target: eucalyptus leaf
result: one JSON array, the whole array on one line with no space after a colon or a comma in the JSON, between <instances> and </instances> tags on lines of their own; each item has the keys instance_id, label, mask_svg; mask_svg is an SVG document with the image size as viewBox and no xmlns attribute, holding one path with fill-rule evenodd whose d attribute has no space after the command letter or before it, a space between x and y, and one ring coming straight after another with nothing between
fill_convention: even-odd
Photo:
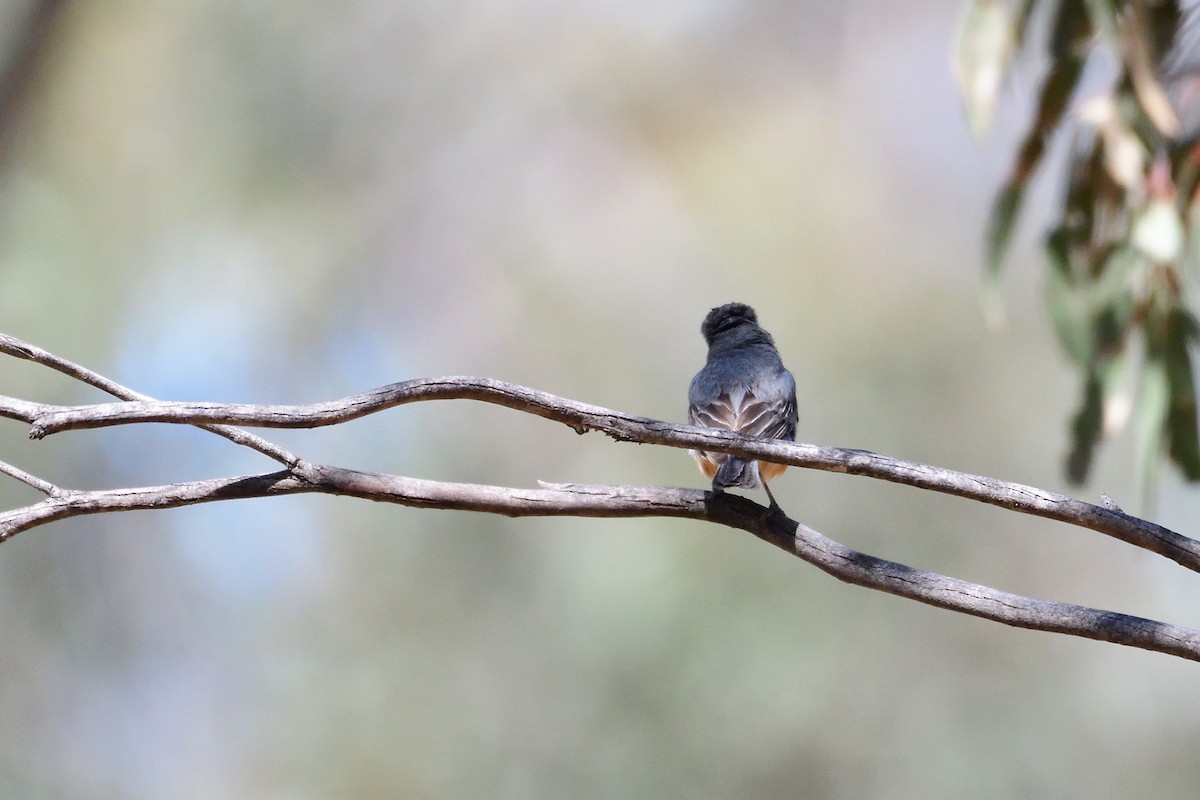
<instances>
[{"instance_id":1,"label":"eucalyptus leaf","mask_svg":"<svg viewBox=\"0 0 1200 800\"><path fill-rule=\"evenodd\" d=\"M1093 362L1093 341L1092 319L1083 296L1072 283L1069 269L1066 265L1067 254L1065 236L1053 235L1048 238L1046 249L1051 266L1046 278L1046 296L1047 311L1060 341L1073 360L1082 367Z\"/></svg>"},{"instance_id":2,"label":"eucalyptus leaf","mask_svg":"<svg viewBox=\"0 0 1200 800\"><path fill-rule=\"evenodd\" d=\"M1096 446L1100 440L1103 429L1103 388L1096 373L1090 373L1085 383L1081 406L1073 417L1070 428L1070 448L1066 463L1067 479L1076 485L1084 482L1090 470Z\"/></svg>"},{"instance_id":3,"label":"eucalyptus leaf","mask_svg":"<svg viewBox=\"0 0 1200 800\"><path fill-rule=\"evenodd\" d=\"M1099 370L1099 374L1103 395L1103 403L1102 438L1112 436L1124 428L1132 412L1134 404L1133 394L1136 387L1134 382L1133 367L1134 358L1130 355L1130 348L1124 348L1103 363Z\"/></svg>"},{"instance_id":4,"label":"eucalyptus leaf","mask_svg":"<svg viewBox=\"0 0 1200 800\"><path fill-rule=\"evenodd\" d=\"M1061 212L1046 239L1045 302L1058 339L1083 375L1082 397L1070 423L1069 477L1078 483L1088 475L1098 443L1128 422L1134 427L1136 470L1145 497L1166 454L1189 480L1200 480L1200 429L1191 347L1200 326L1181 304L1194 293L1180 267L1200 268L1200 156L1196 139L1171 140L1170 113L1192 113L1181 102L1200 108L1195 54L1200 28L1200 8L1173 0L1062 0L1038 4L1047 14L1033 14L1034 1L971 0L959 40L960 77L976 76L973 91L964 80L964 101L977 103L972 124L981 129L994 109L995 66L1014 56L1003 48L1029 48L1031 31L1045 31L1046 64L1034 120L1026 129L1008 176L995 197L986 232L984 290L985 313L997 317L1001 268L1025 204L1029 184L1045 158L1050 139L1074 109ZM1099 48L1115 55L1115 78L1078 103L1073 98L1086 67Z\"/></svg>"},{"instance_id":5,"label":"eucalyptus leaf","mask_svg":"<svg viewBox=\"0 0 1200 800\"><path fill-rule=\"evenodd\" d=\"M1055 18L1052 24L1048 47L1050 58L1059 61L1078 58L1081 50L1085 48L1094 31L1093 20L1084 0L1060 0Z\"/></svg>"},{"instance_id":6,"label":"eucalyptus leaf","mask_svg":"<svg viewBox=\"0 0 1200 800\"><path fill-rule=\"evenodd\" d=\"M1138 477L1139 493L1139 505L1144 506L1157 477L1159 460L1162 454L1165 427L1170 401L1170 385L1165 361L1159 353L1150 349L1142 370L1141 388L1133 418L1135 439L1135 473Z\"/></svg>"},{"instance_id":7,"label":"eucalyptus leaf","mask_svg":"<svg viewBox=\"0 0 1200 800\"><path fill-rule=\"evenodd\" d=\"M1011 240L1026 188L1044 157L1047 137L1055 130L1068 106L1070 98L1082 73L1083 63L1082 59L1070 58L1052 67L1043 84L1035 123L1023 142L1006 183L997 196L989 220L986 244L985 297L995 299L999 293L996 285L999 279L999 271Z\"/></svg>"},{"instance_id":8,"label":"eucalyptus leaf","mask_svg":"<svg viewBox=\"0 0 1200 800\"><path fill-rule=\"evenodd\" d=\"M1004 317L1001 272L1000 268L1012 234L1024 194L1024 184L1011 184L1001 191L997 197L989 220L987 238L987 260L981 288L982 303L986 319L994 327L1001 327Z\"/></svg>"},{"instance_id":9,"label":"eucalyptus leaf","mask_svg":"<svg viewBox=\"0 0 1200 800\"><path fill-rule=\"evenodd\" d=\"M1182 221L1174 203L1165 199L1157 199L1151 201L1136 214L1131 237L1133 244L1149 258L1158 263L1173 263L1180 259L1183 253L1185 235Z\"/></svg>"},{"instance_id":10,"label":"eucalyptus leaf","mask_svg":"<svg viewBox=\"0 0 1200 800\"><path fill-rule=\"evenodd\" d=\"M1013 26L1015 35L1015 47L1018 49L1024 45L1029 28L1029 23L1035 0L1022 0L1017 6L1015 14Z\"/></svg>"},{"instance_id":11,"label":"eucalyptus leaf","mask_svg":"<svg viewBox=\"0 0 1200 800\"><path fill-rule=\"evenodd\" d=\"M1112 0L1084 0L1084 5L1092 25L1115 51L1120 52L1120 25L1118 14L1117 3Z\"/></svg>"},{"instance_id":12,"label":"eucalyptus leaf","mask_svg":"<svg viewBox=\"0 0 1200 800\"><path fill-rule=\"evenodd\" d=\"M1194 275L1200 267L1200 202L1194 201L1189 204L1185 219L1185 244L1183 254L1183 259Z\"/></svg>"},{"instance_id":13,"label":"eucalyptus leaf","mask_svg":"<svg viewBox=\"0 0 1200 800\"><path fill-rule=\"evenodd\" d=\"M1006 0L974 0L968 4L958 38L955 54L955 69L972 133L981 138L989 129L1003 79L1016 47L1018 18L1016 9Z\"/></svg>"},{"instance_id":14,"label":"eucalyptus leaf","mask_svg":"<svg viewBox=\"0 0 1200 800\"><path fill-rule=\"evenodd\" d=\"M1164 359L1170 391L1170 404L1166 422L1166 434L1169 444L1168 451L1171 459L1180 469L1186 478L1191 481L1200 480L1200 433L1197 426L1197 406L1194 376L1188 344L1194 336L1196 322L1184 309L1177 309L1172 315L1164 344Z\"/></svg>"}]
</instances>

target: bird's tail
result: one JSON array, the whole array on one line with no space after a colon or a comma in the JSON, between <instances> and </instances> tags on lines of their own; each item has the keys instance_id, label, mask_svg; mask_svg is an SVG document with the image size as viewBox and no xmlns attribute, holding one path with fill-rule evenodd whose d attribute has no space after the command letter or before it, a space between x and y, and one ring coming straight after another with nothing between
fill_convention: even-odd
<instances>
[{"instance_id":1,"label":"bird's tail","mask_svg":"<svg viewBox=\"0 0 1200 800\"><path fill-rule=\"evenodd\" d=\"M758 489L760 485L759 465L757 460L745 460L730 456L720 466L713 479L713 488L717 490L729 487L738 487L748 489Z\"/></svg>"}]
</instances>

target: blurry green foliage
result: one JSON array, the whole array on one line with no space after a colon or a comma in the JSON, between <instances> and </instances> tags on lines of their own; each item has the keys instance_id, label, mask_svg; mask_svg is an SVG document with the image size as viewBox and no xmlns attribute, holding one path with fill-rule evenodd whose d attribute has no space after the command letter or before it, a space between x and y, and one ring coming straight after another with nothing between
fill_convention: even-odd
<instances>
[{"instance_id":1,"label":"blurry green foliage","mask_svg":"<svg viewBox=\"0 0 1200 800\"><path fill-rule=\"evenodd\" d=\"M1046 64L1036 112L993 207L986 243L986 303L994 311L1003 261L1032 178L1043 161L1051 135L1070 124L1072 138L1058 216L1045 236L1047 309L1063 346L1083 376L1083 397L1072 420L1067 475L1074 483L1086 480L1097 444L1132 418L1143 486L1149 486L1164 453L1189 480L1200 480L1200 458L1191 344L1197 333L1197 322L1186 300L1200 253L1197 202L1200 174L1200 14L1178 2L1078 0L974 0L967 5L956 49L957 74L973 132L983 134L991 123L999 88L1017 53L1040 47ZM1115 61L1115 76L1109 85L1084 97L1078 88L1090 62L1103 59Z\"/></svg>"}]
</instances>

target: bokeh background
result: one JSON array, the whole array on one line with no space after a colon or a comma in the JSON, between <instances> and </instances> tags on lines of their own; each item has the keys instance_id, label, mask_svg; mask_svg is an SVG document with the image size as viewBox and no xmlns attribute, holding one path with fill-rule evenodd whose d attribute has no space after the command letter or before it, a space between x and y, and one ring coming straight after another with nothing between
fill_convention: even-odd
<instances>
[{"instance_id":1,"label":"bokeh background","mask_svg":"<svg viewBox=\"0 0 1200 800\"><path fill-rule=\"evenodd\" d=\"M1129 442L1108 443L1089 487L1065 487L1060 466L1078 386L1042 312L1038 217L1054 200L1052 166L1009 264L1007 327L989 331L977 301L986 212L1030 109L1037 59L1020 64L988 141L970 139L949 68L958 3L819 0L355 0L347 2L93 0L65 5L0 150L0 328L164 399L290 402L325 400L409 377L463 374L496 377L635 413L682 421L687 383L705 356L698 326L708 308L735 298L755 305L799 382L802 440L881 452L1078 494L1134 503ZM16 536L0 550L0 796L29 798L614 797L1193 797L1200 782L1200 672L1168 656L998 626L845 585L743 533L676 520L511 519L326 498L295 497L71 520ZM789 514L860 550L1017 592L1200 625L1196 578L1169 562L1091 533L864 479L792 470L775 485ZM620 444L494 407L455 402L409 406L338 428L268 434L312 460L428 478L531 487L536 480L701 486L692 462L679 450ZM67 487L111 487L271 470L271 462L202 432L152 426L27 440L24 425L0 425L0 457ZM100 395L41 368L0 360L0 392L49 403L94 402ZM1200 493L1166 473L1147 515L1194 533ZM0 51L9 57L32 1L0 5ZM37 501L29 488L0 482L4 508Z\"/></svg>"}]
</instances>

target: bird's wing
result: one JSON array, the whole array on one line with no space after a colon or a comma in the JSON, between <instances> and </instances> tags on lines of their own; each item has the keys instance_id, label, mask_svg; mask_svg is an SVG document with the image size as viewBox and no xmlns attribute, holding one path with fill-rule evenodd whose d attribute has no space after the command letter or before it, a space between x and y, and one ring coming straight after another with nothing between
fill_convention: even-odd
<instances>
[{"instance_id":1,"label":"bird's wing","mask_svg":"<svg viewBox=\"0 0 1200 800\"><path fill-rule=\"evenodd\" d=\"M760 389L759 394L749 390L732 394L725 392L706 402L692 404L689 408L689 419L692 424L732 430L755 436L780 439L794 439L797 416L793 382L790 375L785 372L787 379L766 393ZM785 391L773 391L777 388Z\"/></svg>"}]
</instances>

